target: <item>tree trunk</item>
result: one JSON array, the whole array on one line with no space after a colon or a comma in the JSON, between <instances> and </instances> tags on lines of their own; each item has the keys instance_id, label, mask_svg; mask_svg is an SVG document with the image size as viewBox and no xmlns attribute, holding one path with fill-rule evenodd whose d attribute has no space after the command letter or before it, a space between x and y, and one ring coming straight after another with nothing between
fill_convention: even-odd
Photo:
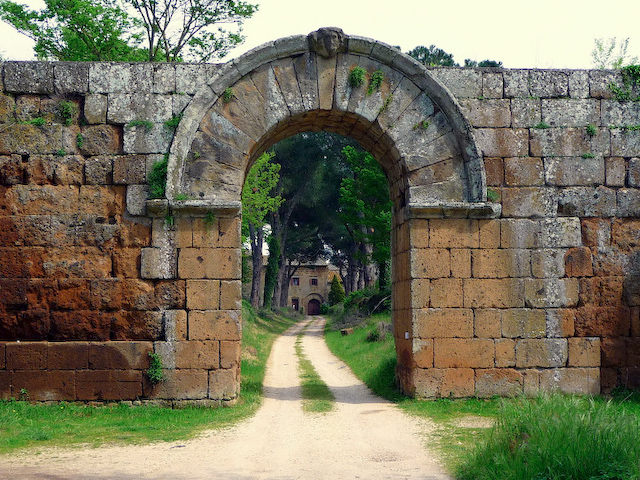
<instances>
[{"instance_id":1,"label":"tree trunk","mask_svg":"<svg viewBox=\"0 0 640 480\"><path fill-rule=\"evenodd\" d=\"M264 237L264 233L262 228L255 228L253 224L249 223L250 240L252 253L252 282L250 302L254 308L259 308L260 292L260 283L263 264L263 257L262 253Z\"/></svg>"}]
</instances>

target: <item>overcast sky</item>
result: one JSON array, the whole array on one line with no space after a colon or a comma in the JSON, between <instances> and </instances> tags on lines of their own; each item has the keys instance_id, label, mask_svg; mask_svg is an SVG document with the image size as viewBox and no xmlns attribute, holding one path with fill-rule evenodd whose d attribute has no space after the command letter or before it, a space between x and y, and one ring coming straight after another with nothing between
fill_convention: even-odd
<instances>
[{"instance_id":1,"label":"overcast sky","mask_svg":"<svg viewBox=\"0 0 640 480\"><path fill-rule=\"evenodd\" d=\"M245 44L233 50L232 57L267 41L290 35L305 34L324 26L338 26L348 34L366 36L401 48L405 52L418 45L434 45L454 55L454 59L461 64L468 58L479 61L485 59L500 60L507 68L589 68L593 66L591 56L595 38L630 38L629 53L640 58L640 0L537 0L531 1L511 0L252 0L259 4L259 11L245 23L244 32L247 38ZM0 51L6 59L32 59L31 45L26 37L17 34L8 26L0 21ZM24 0L20 3L39 5L37 0Z\"/></svg>"}]
</instances>

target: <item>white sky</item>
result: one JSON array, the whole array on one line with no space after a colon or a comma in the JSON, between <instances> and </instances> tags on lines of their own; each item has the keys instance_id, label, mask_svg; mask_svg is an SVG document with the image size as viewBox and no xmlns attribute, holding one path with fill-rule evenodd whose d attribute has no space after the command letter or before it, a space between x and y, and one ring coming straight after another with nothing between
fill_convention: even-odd
<instances>
[{"instance_id":1,"label":"white sky","mask_svg":"<svg viewBox=\"0 0 640 480\"><path fill-rule=\"evenodd\" d=\"M592 68L591 52L596 38L630 38L629 55L640 57L640 29L637 22L640 17L640 0L384 0L250 0L259 4L259 11L245 23L246 43L232 51L232 57L265 42L289 35L305 34L324 26L338 26L347 33L369 37L393 45L399 45L404 53L418 45L428 46L432 44L454 55L454 60L461 64L468 58L479 61L485 59L500 60L507 68ZM27 38L18 34L0 21L0 52L6 59L32 59L31 46ZM37 0L21 0L25 4L38 5Z\"/></svg>"}]
</instances>

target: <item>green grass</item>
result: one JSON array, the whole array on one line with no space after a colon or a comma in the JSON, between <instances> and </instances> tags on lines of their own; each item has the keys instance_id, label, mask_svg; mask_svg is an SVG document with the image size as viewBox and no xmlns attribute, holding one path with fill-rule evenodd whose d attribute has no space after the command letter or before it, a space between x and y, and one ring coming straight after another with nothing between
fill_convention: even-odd
<instances>
[{"instance_id":1,"label":"green grass","mask_svg":"<svg viewBox=\"0 0 640 480\"><path fill-rule=\"evenodd\" d=\"M640 392L616 392L612 398L567 396L559 394L544 396L535 399L517 398L413 400L403 396L395 389L394 371L396 363L394 343L390 335L383 342L368 342L367 338L374 332L379 321L389 321L378 315L356 328L352 335L342 336L328 327L326 333L327 342L331 350L351 367L355 374L379 395L393 401L407 413L433 421L436 427L425 440L442 458L447 468L461 479L565 480L576 479L604 480L640 478Z\"/></svg>"},{"instance_id":2,"label":"green grass","mask_svg":"<svg viewBox=\"0 0 640 480\"><path fill-rule=\"evenodd\" d=\"M304 353L301 342L303 334L299 334L295 346L295 350L298 361L301 383L301 391L303 403L302 408L304 412L311 413L325 413L330 411L334 408L335 402L335 398L333 394L326 384L322 380L313 366Z\"/></svg>"},{"instance_id":3,"label":"green grass","mask_svg":"<svg viewBox=\"0 0 640 480\"><path fill-rule=\"evenodd\" d=\"M226 426L252 415L262 402L262 385L268 356L274 339L296 321L272 313L268 318L256 315L247 304L243 302L243 338L242 381L240 399L234 407L216 409L192 407L181 409L170 409L153 406L130 406L123 404L101 407L95 407L73 403L45 404L30 404L24 401L0 401L0 454L7 454L19 449L86 444L92 446L117 443L142 443L162 441L177 441L192 438L205 430Z\"/></svg>"}]
</instances>

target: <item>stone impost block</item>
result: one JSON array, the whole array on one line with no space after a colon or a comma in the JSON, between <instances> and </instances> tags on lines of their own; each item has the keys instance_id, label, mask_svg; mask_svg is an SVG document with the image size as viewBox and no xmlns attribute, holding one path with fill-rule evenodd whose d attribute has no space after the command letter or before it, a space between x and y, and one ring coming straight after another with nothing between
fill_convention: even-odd
<instances>
[{"instance_id":1,"label":"stone impost block","mask_svg":"<svg viewBox=\"0 0 640 480\"><path fill-rule=\"evenodd\" d=\"M596 337L589 337L585 338L568 338L568 367L600 367L601 354L600 349L600 338Z\"/></svg>"},{"instance_id":2,"label":"stone impost block","mask_svg":"<svg viewBox=\"0 0 640 480\"><path fill-rule=\"evenodd\" d=\"M599 368L560 368L556 369L544 370L540 373L540 388L547 391L558 390L570 394L595 395L600 394L600 372Z\"/></svg>"},{"instance_id":3,"label":"stone impost block","mask_svg":"<svg viewBox=\"0 0 640 480\"><path fill-rule=\"evenodd\" d=\"M218 310L220 307L220 280L187 280L187 308L190 310Z\"/></svg>"},{"instance_id":4,"label":"stone impost block","mask_svg":"<svg viewBox=\"0 0 640 480\"><path fill-rule=\"evenodd\" d=\"M541 308L550 307L554 308L563 307L571 307L577 305L579 296L579 283L577 278L565 278L561 279L547 278L545 279L526 279L524 293L526 306L533 308Z\"/></svg>"},{"instance_id":5,"label":"stone impost block","mask_svg":"<svg viewBox=\"0 0 640 480\"><path fill-rule=\"evenodd\" d=\"M475 394L474 370L470 368L432 368L428 369L418 369L414 371L414 393L417 398L468 397Z\"/></svg>"},{"instance_id":6,"label":"stone impost block","mask_svg":"<svg viewBox=\"0 0 640 480\"><path fill-rule=\"evenodd\" d=\"M503 368L492 368L490 369L481 369L475 370L475 395L479 397L490 397L496 395L504 397L520 396L523 392L524 381L522 372L513 369Z\"/></svg>"},{"instance_id":7,"label":"stone impost block","mask_svg":"<svg viewBox=\"0 0 640 480\"><path fill-rule=\"evenodd\" d=\"M553 367L561 367L566 366L568 357L568 347L566 339L522 339L517 342L516 347L516 368L542 367L546 368Z\"/></svg>"},{"instance_id":8,"label":"stone impost block","mask_svg":"<svg viewBox=\"0 0 640 480\"><path fill-rule=\"evenodd\" d=\"M76 376L76 398L79 400L111 400L134 399L142 395L142 370L88 370L75 372Z\"/></svg>"},{"instance_id":9,"label":"stone impost block","mask_svg":"<svg viewBox=\"0 0 640 480\"><path fill-rule=\"evenodd\" d=\"M450 255L448 250L432 248L430 249L413 249L412 253L411 270L411 278L436 278L449 277L451 273L450 260Z\"/></svg>"},{"instance_id":10,"label":"stone impost block","mask_svg":"<svg viewBox=\"0 0 640 480\"><path fill-rule=\"evenodd\" d=\"M524 282L520 279L515 279L508 278L504 279L463 279L464 299L464 306L467 308L516 308L524 306Z\"/></svg>"},{"instance_id":11,"label":"stone impost block","mask_svg":"<svg viewBox=\"0 0 640 480\"><path fill-rule=\"evenodd\" d=\"M502 311L501 320L502 337L513 338L540 338L545 337L546 331L546 320L545 311L541 309L511 309Z\"/></svg>"},{"instance_id":12,"label":"stone impost block","mask_svg":"<svg viewBox=\"0 0 640 480\"><path fill-rule=\"evenodd\" d=\"M227 400L231 400L237 398L239 390L238 370L234 368L235 369L221 369L209 372L209 381L208 398L212 399Z\"/></svg>"},{"instance_id":13,"label":"stone impost block","mask_svg":"<svg viewBox=\"0 0 640 480\"><path fill-rule=\"evenodd\" d=\"M437 337L456 337L469 338L473 336L473 311L469 309L455 308L433 308L414 311L413 330L413 337L426 339Z\"/></svg>"},{"instance_id":14,"label":"stone impost block","mask_svg":"<svg viewBox=\"0 0 640 480\"><path fill-rule=\"evenodd\" d=\"M145 279L171 279L176 277L176 257L177 253L175 249L167 248L143 248L141 252L141 277Z\"/></svg>"},{"instance_id":15,"label":"stone impost block","mask_svg":"<svg viewBox=\"0 0 640 480\"><path fill-rule=\"evenodd\" d=\"M436 338L434 341L434 366L437 368L489 368L494 366L495 362L495 354L494 343L492 339L469 338Z\"/></svg>"},{"instance_id":16,"label":"stone impost block","mask_svg":"<svg viewBox=\"0 0 640 480\"><path fill-rule=\"evenodd\" d=\"M206 311L190 311L188 314L188 331L190 340L240 340L241 336L241 329L240 312L235 310L210 310Z\"/></svg>"},{"instance_id":17,"label":"stone impost block","mask_svg":"<svg viewBox=\"0 0 640 480\"><path fill-rule=\"evenodd\" d=\"M175 367L178 369L203 369L207 370L220 368L220 341L194 341L192 340L184 342L175 342Z\"/></svg>"}]
</instances>

